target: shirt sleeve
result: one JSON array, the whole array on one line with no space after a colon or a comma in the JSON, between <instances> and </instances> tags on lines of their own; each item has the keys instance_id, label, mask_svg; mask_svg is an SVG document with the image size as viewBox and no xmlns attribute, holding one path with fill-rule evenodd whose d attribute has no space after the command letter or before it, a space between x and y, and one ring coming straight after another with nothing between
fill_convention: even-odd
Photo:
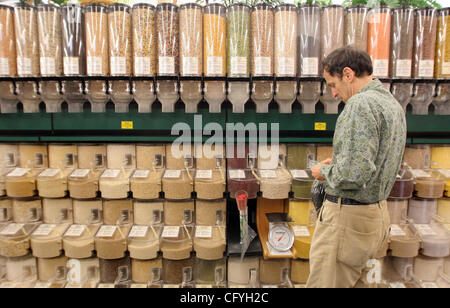
<instances>
[{"instance_id":1,"label":"shirt sleeve","mask_svg":"<svg viewBox=\"0 0 450 308\"><path fill-rule=\"evenodd\" d=\"M376 118L367 101L363 100L353 101L343 120L338 123L339 134L336 134L334 142L337 150L333 155L332 163L329 165L323 165L320 170L321 175L326 179L328 185L335 190L361 190L373 175L376 170L375 160L377 156L379 144L379 130Z\"/></svg>"}]
</instances>

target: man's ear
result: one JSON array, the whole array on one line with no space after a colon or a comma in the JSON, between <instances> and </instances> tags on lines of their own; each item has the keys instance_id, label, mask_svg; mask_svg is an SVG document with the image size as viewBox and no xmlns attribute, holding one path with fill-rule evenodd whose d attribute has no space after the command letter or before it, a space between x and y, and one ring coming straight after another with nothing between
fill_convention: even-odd
<instances>
[{"instance_id":1,"label":"man's ear","mask_svg":"<svg viewBox=\"0 0 450 308\"><path fill-rule=\"evenodd\" d=\"M343 78L350 82L352 82L355 77L355 73L351 68L347 67L346 66L343 70Z\"/></svg>"}]
</instances>

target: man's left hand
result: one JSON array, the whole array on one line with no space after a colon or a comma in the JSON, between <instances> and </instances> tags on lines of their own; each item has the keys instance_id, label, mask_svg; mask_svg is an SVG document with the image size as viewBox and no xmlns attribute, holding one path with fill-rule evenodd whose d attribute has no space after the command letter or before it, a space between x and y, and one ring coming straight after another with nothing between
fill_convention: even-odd
<instances>
[{"instance_id":1,"label":"man's left hand","mask_svg":"<svg viewBox=\"0 0 450 308\"><path fill-rule=\"evenodd\" d=\"M329 158L323 161L319 164L315 166L311 169L312 175L315 179L322 181L324 181L325 180L322 175L321 176L320 170L322 166L322 165L326 164L330 164L331 162L331 158Z\"/></svg>"}]
</instances>

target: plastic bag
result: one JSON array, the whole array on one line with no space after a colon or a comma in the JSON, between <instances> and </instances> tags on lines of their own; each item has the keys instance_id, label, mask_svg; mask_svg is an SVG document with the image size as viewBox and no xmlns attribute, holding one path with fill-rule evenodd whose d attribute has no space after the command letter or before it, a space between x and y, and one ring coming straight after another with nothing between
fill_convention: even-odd
<instances>
[{"instance_id":1,"label":"plastic bag","mask_svg":"<svg viewBox=\"0 0 450 308\"><path fill-rule=\"evenodd\" d=\"M314 206L316 210L317 216L323 204L325 198L325 194L326 182L324 181L314 180L311 190L311 195Z\"/></svg>"}]
</instances>

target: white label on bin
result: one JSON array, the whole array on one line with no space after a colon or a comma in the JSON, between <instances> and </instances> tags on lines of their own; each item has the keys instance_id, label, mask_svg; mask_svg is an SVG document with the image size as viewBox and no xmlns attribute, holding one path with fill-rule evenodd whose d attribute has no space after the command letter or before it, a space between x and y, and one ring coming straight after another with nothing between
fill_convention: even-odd
<instances>
[{"instance_id":1,"label":"white label on bin","mask_svg":"<svg viewBox=\"0 0 450 308\"><path fill-rule=\"evenodd\" d=\"M165 226L162 233L162 237L165 238L176 238L179 236L180 228L179 226Z\"/></svg>"},{"instance_id":2,"label":"white label on bin","mask_svg":"<svg viewBox=\"0 0 450 308\"><path fill-rule=\"evenodd\" d=\"M295 58L291 57L280 57L278 63L278 75L289 75L291 76L295 74Z\"/></svg>"},{"instance_id":3,"label":"white label on bin","mask_svg":"<svg viewBox=\"0 0 450 308\"><path fill-rule=\"evenodd\" d=\"M237 170L229 170L229 174L230 178L235 179L245 179L245 171L241 169Z\"/></svg>"},{"instance_id":4,"label":"white label on bin","mask_svg":"<svg viewBox=\"0 0 450 308\"><path fill-rule=\"evenodd\" d=\"M223 61L222 57L207 56L207 75L220 75L224 74L223 69Z\"/></svg>"},{"instance_id":5,"label":"white label on bin","mask_svg":"<svg viewBox=\"0 0 450 308\"><path fill-rule=\"evenodd\" d=\"M434 60L419 60L418 75L418 77L429 78L433 78L434 72Z\"/></svg>"},{"instance_id":6,"label":"white label on bin","mask_svg":"<svg viewBox=\"0 0 450 308\"><path fill-rule=\"evenodd\" d=\"M40 66L41 74L44 75L55 75L56 73L56 69L55 58L51 57L40 57Z\"/></svg>"},{"instance_id":7,"label":"white label on bin","mask_svg":"<svg viewBox=\"0 0 450 308\"><path fill-rule=\"evenodd\" d=\"M150 170L136 170L133 176L133 178L148 178L149 174L150 174Z\"/></svg>"},{"instance_id":8,"label":"white label on bin","mask_svg":"<svg viewBox=\"0 0 450 308\"><path fill-rule=\"evenodd\" d=\"M399 77L411 77L411 60L405 59L407 60L397 60L396 65L396 76Z\"/></svg>"},{"instance_id":9,"label":"white label on bin","mask_svg":"<svg viewBox=\"0 0 450 308\"><path fill-rule=\"evenodd\" d=\"M442 74L446 74L444 75L450 74L450 62L443 62L442 65Z\"/></svg>"},{"instance_id":10,"label":"white label on bin","mask_svg":"<svg viewBox=\"0 0 450 308\"><path fill-rule=\"evenodd\" d=\"M69 75L79 75L79 58L77 57L64 57L64 74Z\"/></svg>"},{"instance_id":11,"label":"white label on bin","mask_svg":"<svg viewBox=\"0 0 450 308\"><path fill-rule=\"evenodd\" d=\"M181 174L181 170L166 170L165 175L164 173L164 178L180 178Z\"/></svg>"},{"instance_id":12,"label":"white label on bin","mask_svg":"<svg viewBox=\"0 0 450 308\"><path fill-rule=\"evenodd\" d=\"M260 170L260 174L262 178L276 178L277 176L277 174L275 170Z\"/></svg>"},{"instance_id":13,"label":"white label on bin","mask_svg":"<svg viewBox=\"0 0 450 308\"><path fill-rule=\"evenodd\" d=\"M247 74L247 58L245 57L231 57L230 74L233 75L238 75Z\"/></svg>"},{"instance_id":14,"label":"white label on bin","mask_svg":"<svg viewBox=\"0 0 450 308\"><path fill-rule=\"evenodd\" d=\"M33 234L35 236L48 236L53 230L56 226L55 224L41 224L36 230Z\"/></svg>"},{"instance_id":15,"label":"white label on bin","mask_svg":"<svg viewBox=\"0 0 450 308\"><path fill-rule=\"evenodd\" d=\"M401 282L393 282L389 284L391 288L402 288L402 289L406 288L405 284Z\"/></svg>"},{"instance_id":16,"label":"white label on bin","mask_svg":"<svg viewBox=\"0 0 450 308\"><path fill-rule=\"evenodd\" d=\"M77 169L69 176L77 178L83 178L87 176L89 174L90 170L91 169Z\"/></svg>"},{"instance_id":17,"label":"white label on bin","mask_svg":"<svg viewBox=\"0 0 450 308\"><path fill-rule=\"evenodd\" d=\"M431 225L423 224L415 224L415 226L420 235L425 236L431 235L433 236L438 234L429 226Z\"/></svg>"},{"instance_id":18,"label":"white label on bin","mask_svg":"<svg viewBox=\"0 0 450 308\"><path fill-rule=\"evenodd\" d=\"M103 62L102 57L96 57L90 56L92 57L87 57L87 71L88 75L102 75L103 73Z\"/></svg>"},{"instance_id":19,"label":"white label on bin","mask_svg":"<svg viewBox=\"0 0 450 308\"><path fill-rule=\"evenodd\" d=\"M108 238L113 237L117 229L117 226L102 226L98 232L97 235L97 237L103 237Z\"/></svg>"},{"instance_id":20,"label":"white label on bin","mask_svg":"<svg viewBox=\"0 0 450 308\"><path fill-rule=\"evenodd\" d=\"M414 177L417 178L422 177L426 177L428 178L432 176L423 170L419 169L412 169L411 171Z\"/></svg>"},{"instance_id":21,"label":"white label on bin","mask_svg":"<svg viewBox=\"0 0 450 308\"><path fill-rule=\"evenodd\" d=\"M30 170L31 169L23 168L16 168L6 176L11 177L22 177L27 174Z\"/></svg>"},{"instance_id":22,"label":"white label on bin","mask_svg":"<svg viewBox=\"0 0 450 308\"><path fill-rule=\"evenodd\" d=\"M449 178L450 178L450 169L440 169L439 171L444 177Z\"/></svg>"},{"instance_id":23,"label":"white label on bin","mask_svg":"<svg viewBox=\"0 0 450 308\"><path fill-rule=\"evenodd\" d=\"M0 58L0 75L8 75L10 74L9 63L9 59L7 58Z\"/></svg>"},{"instance_id":24,"label":"white label on bin","mask_svg":"<svg viewBox=\"0 0 450 308\"><path fill-rule=\"evenodd\" d=\"M197 226L196 229L195 237L198 238L212 238L212 226Z\"/></svg>"},{"instance_id":25,"label":"white label on bin","mask_svg":"<svg viewBox=\"0 0 450 308\"><path fill-rule=\"evenodd\" d=\"M101 177L102 178L117 178L119 175L121 171L122 170L116 169L108 169L106 170L105 170Z\"/></svg>"},{"instance_id":26,"label":"white label on bin","mask_svg":"<svg viewBox=\"0 0 450 308\"><path fill-rule=\"evenodd\" d=\"M406 233L401 229L399 225L393 224L391 226L390 235L393 236L406 236Z\"/></svg>"},{"instance_id":27,"label":"white label on bin","mask_svg":"<svg viewBox=\"0 0 450 308\"><path fill-rule=\"evenodd\" d=\"M377 77L386 77L388 76L389 68L389 60L387 59L376 59L374 60L373 61L373 75Z\"/></svg>"},{"instance_id":28,"label":"white label on bin","mask_svg":"<svg viewBox=\"0 0 450 308\"><path fill-rule=\"evenodd\" d=\"M199 61L198 57L183 57L183 74L186 75L198 75L199 73Z\"/></svg>"},{"instance_id":29,"label":"white label on bin","mask_svg":"<svg viewBox=\"0 0 450 308\"><path fill-rule=\"evenodd\" d=\"M135 69L135 73L136 75L145 76L150 75L151 67L151 58L149 57L135 57L134 60Z\"/></svg>"},{"instance_id":30,"label":"white label on bin","mask_svg":"<svg viewBox=\"0 0 450 308\"><path fill-rule=\"evenodd\" d=\"M160 55L158 64L159 66L159 74L165 74L163 75L170 74L175 74L175 61L174 57L169 57L161 56Z\"/></svg>"},{"instance_id":31,"label":"white label on bin","mask_svg":"<svg viewBox=\"0 0 450 308\"><path fill-rule=\"evenodd\" d=\"M23 225L25 224L11 223L0 232L1 235L14 235L25 226Z\"/></svg>"},{"instance_id":32,"label":"white label on bin","mask_svg":"<svg viewBox=\"0 0 450 308\"><path fill-rule=\"evenodd\" d=\"M291 173L294 178L305 178L305 179L309 178L308 174L307 174L306 170L301 170L293 169L295 170L290 170Z\"/></svg>"},{"instance_id":33,"label":"white label on bin","mask_svg":"<svg viewBox=\"0 0 450 308\"><path fill-rule=\"evenodd\" d=\"M32 62L30 58L18 57L17 58L17 66L18 74L21 75L28 75L32 74Z\"/></svg>"},{"instance_id":34,"label":"white label on bin","mask_svg":"<svg viewBox=\"0 0 450 308\"><path fill-rule=\"evenodd\" d=\"M319 61L317 57L305 57L304 59L303 57L302 68L302 75L317 75L318 73L319 65Z\"/></svg>"},{"instance_id":35,"label":"white label on bin","mask_svg":"<svg viewBox=\"0 0 450 308\"><path fill-rule=\"evenodd\" d=\"M197 170L196 177L196 178L201 179L211 179L212 177L212 170Z\"/></svg>"},{"instance_id":36,"label":"white label on bin","mask_svg":"<svg viewBox=\"0 0 450 308\"><path fill-rule=\"evenodd\" d=\"M307 227L305 226L294 225L293 228L294 233L295 237L310 237L311 235Z\"/></svg>"},{"instance_id":37,"label":"white label on bin","mask_svg":"<svg viewBox=\"0 0 450 308\"><path fill-rule=\"evenodd\" d=\"M129 234L129 237L136 238L142 238L146 236L148 231L148 226L133 226Z\"/></svg>"},{"instance_id":38,"label":"white label on bin","mask_svg":"<svg viewBox=\"0 0 450 308\"><path fill-rule=\"evenodd\" d=\"M114 75L122 75L126 74L126 58L124 57L111 57L111 74Z\"/></svg>"},{"instance_id":39,"label":"white label on bin","mask_svg":"<svg viewBox=\"0 0 450 308\"><path fill-rule=\"evenodd\" d=\"M255 71L255 75L269 75L271 72L271 58L269 57L255 57L254 59Z\"/></svg>"},{"instance_id":40,"label":"white label on bin","mask_svg":"<svg viewBox=\"0 0 450 308\"><path fill-rule=\"evenodd\" d=\"M66 232L64 236L68 236L77 237L81 236L85 230L85 225L72 225Z\"/></svg>"},{"instance_id":41,"label":"white label on bin","mask_svg":"<svg viewBox=\"0 0 450 308\"><path fill-rule=\"evenodd\" d=\"M60 169L47 169L45 170L41 173L40 173L38 177L53 177L57 175L60 171Z\"/></svg>"}]
</instances>

